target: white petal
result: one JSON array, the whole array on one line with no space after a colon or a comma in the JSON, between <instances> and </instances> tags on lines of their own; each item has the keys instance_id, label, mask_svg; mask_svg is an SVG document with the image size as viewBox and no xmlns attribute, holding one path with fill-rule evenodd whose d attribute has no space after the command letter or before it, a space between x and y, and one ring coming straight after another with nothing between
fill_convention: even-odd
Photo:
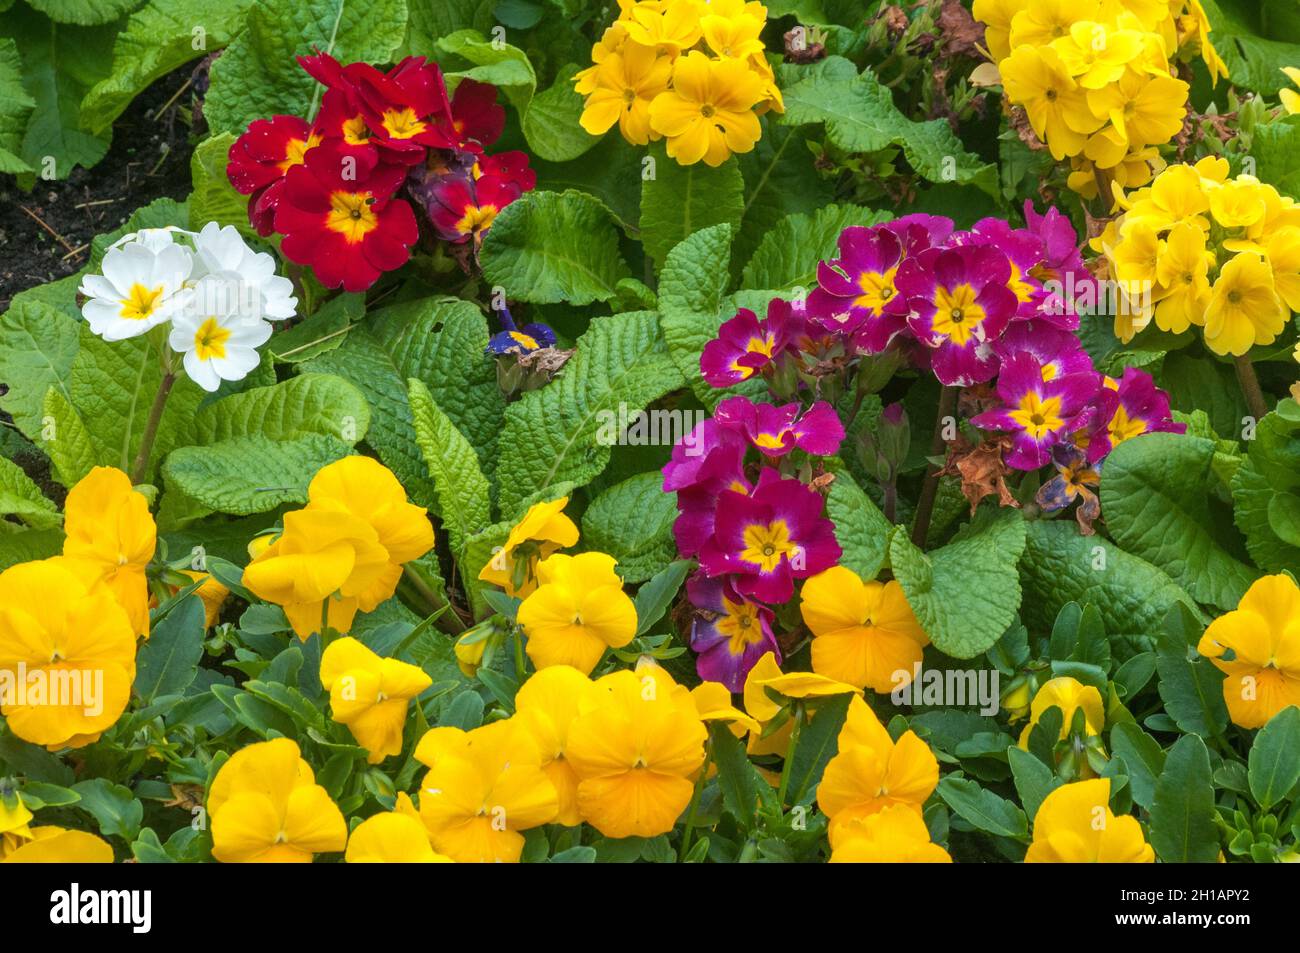
<instances>
[{"instance_id":1,"label":"white petal","mask_svg":"<svg viewBox=\"0 0 1300 953\"><path fill-rule=\"evenodd\" d=\"M210 392L217 390L220 386L221 378L211 361L206 362L199 359L196 352L190 351L184 355L183 364L188 376L203 389Z\"/></svg>"}]
</instances>

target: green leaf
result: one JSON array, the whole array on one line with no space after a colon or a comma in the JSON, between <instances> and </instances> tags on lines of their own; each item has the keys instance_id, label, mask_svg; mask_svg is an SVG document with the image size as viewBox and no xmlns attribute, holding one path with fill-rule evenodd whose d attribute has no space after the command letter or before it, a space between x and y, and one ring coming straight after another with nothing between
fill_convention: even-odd
<instances>
[{"instance_id":1,"label":"green leaf","mask_svg":"<svg viewBox=\"0 0 1300 953\"><path fill-rule=\"evenodd\" d=\"M714 225L725 224L733 229L739 225L744 206L743 191L744 185L738 162L733 156L716 169L701 162L684 166L667 156L661 144L652 148L653 175L643 180L641 194L640 217L641 238L646 252L661 265L671 249L696 232Z\"/></svg>"},{"instance_id":2,"label":"green leaf","mask_svg":"<svg viewBox=\"0 0 1300 953\"><path fill-rule=\"evenodd\" d=\"M818 704L811 721L802 731L794 751L787 790L788 804L795 805L812 803L826 766L837 751L839 733L845 722L852 694L836 695Z\"/></svg>"},{"instance_id":3,"label":"green leaf","mask_svg":"<svg viewBox=\"0 0 1300 953\"><path fill-rule=\"evenodd\" d=\"M18 428L35 442L39 442L44 414L43 404L47 389L57 386L67 399L66 382L79 347L79 320L43 301L17 298L0 320L0 380L8 385L7 393L0 395L0 409L11 415Z\"/></svg>"},{"instance_id":4,"label":"green leaf","mask_svg":"<svg viewBox=\"0 0 1300 953\"><path fill-rule=\"evenodd\" d=\"M596 199L585 193L571 190L561 193L534 191L521 196L500 213L485 238L479 257L487 283L504 288L509 299L541 304L564 302L575 307L614 298L618 281L631 275L619 252L617 233L609 211Z\"/></svg>"},{"instance_id":5,"label":"green leaf","mask_svg":"<svg viewBox=\"0 0 1300 953\"><path fill-rule=\"evenodd\" d=\"M23 531L8 533L0 533L0 571L22 562L42 559L59 554L62 550L64 535L61 529L50 529L40 530L31 529Z\"/></svg>"},{"instance_id":6,"label":"green leaf","mask_svg":"<svg viewBox=\"0 0 1300 953\"><path fill-rule=\"evenodd\" d=\"M1269 501L1267 512L1270 529L1285 543L1292 546L1300 546L1300 497L1293 493L1280 492Z\"/></svg>"},{"instance_id":7,"label":"green leaf","mask_svg":"<svg viewBox=\"0 0 1300 953\"><path fill-rule=\"evenodd\" d=\"M57 526L61 523L61 517L55 504L43 495L38 485L30 479L19 466L6 458L0 456L0 516L16 516L25 524L36 529L45 529Z\"/></svg>"},{"instance_id":8,"label":"green leaf","mask_svg":"<svg viewBox=\"0 0 1300 953\"><path fill-rule=\"evenodd\" d=\"M1096 606L1102 617L1115 659L1122 661L1155 645L1153 637L1170 606L1177 601L1194 607L1193 599L1161 570L1097 536L1083 537L1071 521L1030 521L1026 528L1026 547L1020 563L1020 575L1023 588L1022 620L1031 631L1049 631L1064 604L1072 601Z\"/></svg>"},{"instance_id":9,"label":"green leaf","mask_svg":"<svg viewBox=\"0 0 1300 953\"><path fill-rule=\"evenodd\" d=\"M84 126L95 134L103 133L137 96L156 80L185 63L224 48L243 26L245 13L252 0L233 0L216 5L203 0L150 0L131 15L113 43L111 73L88 91L79 108ZM138 8L140 4L131 0L120 0Z\"/></svg>"},{"instance_id":10,"label":"green leaf","mask_svg":"<svg viewBox=\"0 0 1300 953\"><path fill-rule=\"evenodd\" d=\"M503 42L496 35L490 40L476 30L465 29L440 38L437 42L438 49L459 57L473 64L470 68L447 73L448 79L467 78L502 88L511 103L521 114L526 111L536 86L536 74L526 54L517 47Z\"/></svg>"},{"instance_id":11,"label":"green leaf","mask_svg":"<svg viewBox=\"0 0 1300 953\"><path fill-rule=\"evenodd\" d=\"M1284 0L1204 0L1203 5L1211 25L1211 41L1227 66L1229 79L1234 85L1273 97L1289 83L1279 68L1300 63L1300 34L1285 28L1280 17L1272 17L1273 13L1289 13L1294 17L1294 6Z\"/></svg>"},{"instance_id":12,"label":"green leaf","mask_svg":"<svg viewBox=\"0 0 1300 953\"><path fill-rule=\"evenodd\" d=\"M997 836L1024 840L1028 835L1028 822L1024 811L1011 802L982 787L974 781L949 775L940 780L937 791L941 799L957 814L978 829Z\"/></svg>"},{"instance_id":13,"label":"green leaf","mask_svg":"<svg viewBox=\"0 0 1300 953\"><path fill-rule=\"evenodd\" d=\"M641 586L636 595L635 604L637 619L637 636L647 634L665 614L679 591L692 565L692 560L676 560Z\"/></svg>"},{"instance_id":14,"label":"green leaf","mask_svg":"<svg viewBox=\"0 0 1300 953\"><path fill-rule=\"evenodd\" d=\"M1217 519L1211 509L1211 494L1218 481L1212 470L1215 446L1211 440L1168 433L1150 433L1122 443L1107 457L1101 499L1110 532L1118 545L1164 570L1197 600L1224 609L1234 608L1258 573L1227 550L1224 541L1242 549L1241 539L1228 527L1229 539L1222 539L1224 520Z\"/></svg>"},{"instance_id":15,"label":"green leaf","mask_svg":"<svg viewBox=\"0 0 1300 953\"><path fill-rule=\"evenodd\" d=\"M246 26L213 65L203 113L213 133L242 133L252 120L280 113L312 118L320 100L320 87L299 66L294 58L318 50L331 54L341 62L388 63L404 39L408 14L406 0L260 0L248 9Z\"/></svg>"},{"instance_id":16,"label":"green leaf","mask_svg":"<svg viewBox=\"0 0 1300 953\"><path fill-rule=\"evenodd\" d=\"M656 471L637 475L608 488L594 498L582 516L582 540L585 548L609 554L616 559L620 575L628 583L642 582L658 572L674 560L677 551L671 528L677 515L675 494L662 491L662 475Z\"/></svg>"},{"instance_id":17,"label":"green leaf","mask_svg":"<svg viewBox=\"0 0 1300 953\"><path fill-rule=\"evenodd\" d=\"M258 435L235 437L201 446L182 447L170 454L162 469L168 488L181 491L188 498L213 511L241 515L270 511L284 503L306 503L308 484L319 469L348 455L349 445L334 437L322 434L302 434L285 440L275 440Z\"/></svg>"},{"instance_id":18,"label":"green leaf","mask_svg":"<svg viewBox=\"0 0 1300 953\"><path fill-rule=\"evenodd\" d=\"M277 362L295 364L305 362L337 348L343 344L351 326L365 315L365 300L363 294L343 293L329 300L313 314L291 328L273 335L267 347ZM348 380L353 378L346 374L338 374Z\"/></svg>"},{"instance_id":19,"label":"green leaf","mask_svg":"<svg viewBox=\"0 0 1300 953\"><path fill-rule=\"evenodd\" d=\"M1248 777L1251 794L1264 811L1284 801L1300 779L1300 708L1288 706L1276 714L1258 731L1250 750L1248 764Z\"/></svg>"},{"instance_id":20,"label":"green leaf","mask_svg":"<svg viewBox=\"0 0 1300 953\"><path fill-rule=\"evenodd\" d=\"M848 152L875 152L891 146L900 147L911 166L928 181L974 185L997 200L1000 196L996 166L968 153L944 119L914 122L895 108L890 89L880 84L869 71L859 74L853 62L838 56L832 56L793 72L798 81L783 89L785 112L782 121L790 125L824 122L829 140Z\"/></svg>"},{"instance_id":21,"label":"green leaf","mask_svg":"<svg viewBox=\"0 0 1300 953\"><path fill-rule=\"evenodd\" d=\"M416 443L420 448L437 494L444 525L449 533L452 550L460 564L465 561L465 548L468 538L486 528L492 521L488 481L481 471L473 448L434 401L425 385L417 379L411 379L408 384Z\"/></svg>"},{"instance_id":22,"label":"green leaf","mask_svg":"<svg viewBox=\"0 0 1300 953\"><path fill-rule=\"evenodd\" d=\"M93 469L97 462L97 457L84 421L63 392L56 387L51 387L46 396L41 434L43 438L42 447L50 458L53 476L67 488L71 488Z\"/></svg>"},{"instance_id":23,"label":"green leaf","mask_svg":"<svg viewBox=\"0 0 1300 953\"><path fill-rule=\"evenodd\" d=\"M892 213L851 205L829 205L808 213L802 212L784 217L763 238L753 256L745 267L741 281L742 287L768 289L788 293L802 289L805 293L816 286L818 262L838 257L837 244L841 232L847 227L872 225L892 218Z\"/></svg>"},{"instance_id":24,"label":"green leaf","mask_svg":"<svg viewBox=\"0 0 1300 953\"><path fill-rule=\"evenodd\" d=\"M123 785L115 784L104 778L96 778L76 783L72 788L81 798L75 806L94 817L102 834L107 837L119 836L130 842L138 833L143 817L143 804L135 798L131 790Z\"/></svg>"},{"instance_id":25,"label":"green leaf","mask_svg":"<svg viewBox=\"0 0 1300 953\"><path fill-rule=\"evenodd\" d=\"M1123 759L1134 801L1149 811L1153 808L1157 782L1164 769L1166 755L1157 741L1133 722L1120 722L1113 727L1110 737L1114 755Z\"/></svg>"},{"instance_id":26,"label":"green leaf","mask_svg":"<svg viewBox=\"0 0 1300 953\"><path fill-rule=\"evenodd\" d=\"M33 171L31 166L21 158L22 141L35 101L22 86L22 64L16 43L9 37L0 38L0 173L16 174Z\"/></svg>"},{"instance_id":27,"label":"green leaf","mask_svg":"<svg viewBox=\"0 0 1300 953\"><path fill-rule=\"evenodd\" d=\"M758 773L746 753L744 743L731 732L729 725L715 721L710 727L713 746L713 759L718 771L718 782L726 808L737 820L745 831L751 829L754 823L759 801L759 793L767 782Z\"/></svg>"},{"instance_id":28,"label":"green leaf","mask_svg":"<svg viewBox=\"0 0 1300 953\"><path fill-rule=\"evenodd\" d=\"M1212 863L1218 858L1219 846L1215 817L1214 791L1208 751L1201 739L1193 735L1186 735L1178 739L1166 756L1164 768L1155 784L1154 798L1150 811L1150 842L1160 860L1167 863Z\"/></svg>"},{"instance_id":29,"label":"green leaf","mask_svg":"<svg viewBox=\"0 0 1300 953\"><path fill-rule=\"evenodd\" d=\"M1167 713L1182 731L1208 738L1221 734L1227 725L1228 716L1222 690L1224 675L1206 659L1190 660L1184 655L1160 654L1157 659L1158 689Z\"/></svg>"},{"instance_id":30,"label":"green leaf","mask_svg":"<svg viewBox=\"0 0 1300 953\"><path fill-rule=\"evenodd\" d=\"M1042 802L1060 782L1052 770L1034 755L1016 746L1009 746L1007 750L1008 761L1013 775L1014 783L1028 821L1032 822Z\"/></svg>"},{"instance_id":31,"label":"green leaf","mask_svg":"<svg viewBox=\"0 0 1300 953\"><path fill-rule=\"evenodd\" d=\"M705 382L700 371L700 357L705 344L715 337L721 324L736 313L724 311L724 297L727 285L730 256L731 228L724 224L719 224L696 232L669 252L661 268L658 289L660 322L671 359L699 399L712 408L723 394Z\"/></svg>"},{"instance_id":32,"label":"green leaf","mask_svg":"<svg viewBox=\"0 0 1300 953\"><path fill-rule=\"evenodd\" d=\"M73 24L87 26L107 24L129 13L142 4L143 0L26 0L30 6L48 16L57 23Z\"/></svg>"},{"instance_id":33,"label":"green leaf","mask_svg":"<svg viewBox=\"0 0 1300 953\"><path fill-rule=\"evenodd\" d=\"M1024 519L1013 508L982 511L945 546L929 553L922 552L901 532L893 533L888 547L892 569L920 623L937 649L956 658L972 658L995 644L1015 618L1021 602L1021 584L1015 567L1025 548L1026 533Z\"/></svg>"},{"instance_id":34,"label":"green leaf","mask_svg":"<svg viewBox=\"0 0 1300 953\"><path fill-rule=\"evenodd\" d=\"M531 152L541 159L556 162L570 161L586 153L601 140L585 131L578 122L583 110L583 98L574 90L573 77L579 70L578 66L569 64L561 68L552 86L532 99L523 117L522 128Z\"/></svg>"},{"instance_id":35,"label":"green leaf","mask_svg":"<svg viewBox=\"0 0 1300 953\"><path fill-rule=\"evenodd\" d=\"M880 511L846 472L839 472L832 483L826 503L828 517L834 522L836 539L843 551L840 562L865 581L874 580L888 559L891 534L894 528Z\"/></svg>"},{"instance_id":36,"label":"green leaf","mask_svg":"<svg viewBox=\"0 0 1300 953\"><path fill-rule=\"evenodd\" d=\"M565 481L581 486L596 477L608 462L621 413L629 417L683 382L670 359L653 312L631 312L598 319L577 342L577 349L559 377L544 387L527 393L507 408L497 473L500 512L507 518L519 515L522 502Z\"/></svg>"},{"instance_id":37,"label":"green leaf","mask_svg":"<svg viewBox=\"0 0 1300 953\"><path fill-rule=\"evenodd\" d=\"M1268 572L1291 570L1300 565L1300 544L1291 542L1277 531L1288 533L1286 502L1276 504L1275 499L1281 494L1300 493L1300 425L1277 412L1271 412L1258 422L1254 440L1249 443L1249 456L1232 477L1232 492L1235 523L1245 536L1247 549L1255 563Z\"/></svg>"},{"instance_id":38,"label":"green leaf","mask_svg":"<svg viewBox=\"0 0 1300 953\"><path fill-rule=\"evenodd\" d=\"M365 398L357 388L340 377L327 374L306 373L271 386L254 388L231 395L201 408L193 420L193 442L197 444L213 443L234 437L259 435L276 441L308 434L331 435L351 445L366 436L370 415Z\"/></svg>"},{"instance_id":39,"label":"green leaf","mask_svg":"<svg viewBox=\"0 0 1300 953\"><path fill-rule=\"evenodd\" d=\"M236 137L231 133L222 133L204 141L192 152L190 164L193 189L188 201L190 230L198 231L211 221L223 226L233 224L247 239L256 236L256 231L250 224L247 213L248 198L238 193L231 184L226 172L229 150Z\"/></svg>"},{"instance_id":40,"label":"green leaf","mask_svg":"<svg viewBox=\"0 0 1300 953\"><path fill-rule=\"evenodd\" d=\"M154 627L138 654L134 693L146 706L161 696L182 694L194 682L203 653L205 610L201 599L191 594L174 608Z\"/></svg>"},{"instance_id":41,"label":"green leaf","mask_svg":"<svg viewBox=\"0 0 1300 953\"><path fill-rule=\"evenodd\" d=\"M465 29L474 29L481 33L489 31L495 22L493 10L497 0L441 0L437 3L410 3L410 26L405 45L401 51L403 55L420 55L436 60L441 52L438 46L439 39Z\"/></svg>"}]
</instances>

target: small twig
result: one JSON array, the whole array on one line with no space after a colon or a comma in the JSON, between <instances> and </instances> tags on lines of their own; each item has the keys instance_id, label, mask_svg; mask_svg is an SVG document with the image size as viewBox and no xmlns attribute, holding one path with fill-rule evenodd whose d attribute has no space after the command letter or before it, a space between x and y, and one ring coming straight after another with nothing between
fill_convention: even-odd
<instances>
[{"instance_id":1,"label":"small twig","mask_svg":"<svg viewBox=\"0 0 1300 953\"><path fill-rule=\"evenodd\" d=\"M70 251L61 258L61 261L66 261L76 255L83 253L86 249L90 247L88 243L85 243Z\"/></svg>"},{"instance_id":2,"label":"small twig","mask_svg":"<svg viewBox=\"0 0 1300 953\"><path fill-rule=\"evenodd\" d=\"M38 215L26 206L20 205L19 207L30 217L35 221L70 252L73 251L73 246L59 233L48 224Z\"/></svg>"},{"instance_id":3,"label":"small twig","mask_svg":"<svg viewBox=\"0 0 1300 953\"><path fill-rule=\"evenodd\" d=\"M81 203L74 206L75 209L84 209L96 206L112 204L121 200L113 197L109 199L95 200Z\"/></svg>"},{"instance_id":4,"label":"small twig","mask_svg":"<svg viewBox=\"0 0 1300 953\"><path fill-rule=\"evenodd\" d=\"M159 159L147 174L148 178L154 176L170 154L172 148L165 142L160 144L161 154Z\"/></svg>"},{"instance_id":5,"label":"small twig","mask_svg":"<svg viewBox=\"0 0 1300 953\"><path fill-rule=\"evenodd\" d=\"M166 102L153 113L151 119L156 122L179 98L191 85L193 81L192 75L182 85Z\"/></svg>"}]
</instances>

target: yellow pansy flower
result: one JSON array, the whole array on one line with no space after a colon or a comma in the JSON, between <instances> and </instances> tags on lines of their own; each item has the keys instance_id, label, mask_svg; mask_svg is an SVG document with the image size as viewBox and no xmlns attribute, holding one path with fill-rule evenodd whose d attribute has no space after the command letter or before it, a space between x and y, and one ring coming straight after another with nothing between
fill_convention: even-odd
<instances>
[{"instance_id":1,"label":"yellow pansy flower","mask_svg":"<svg viewBox=\"0 0 1300 953\"><path fill-rule=\"evenodd\" d=\"M742 61L730 59L710 60L703 52L693 51L678 59L673 70L672 89L659 94L651 104L649 117L652 128L667 138L667 153L686 166L701 161L711 166L719 166L734 153L750 152L761 135L761 125L752 108L765 96L765 82Z\"/></svg>"},{"instance_id":2,"label":"yellow pansy flower","mask_svg":"<svg viewBox=\"0 0 1300 953\"><path fill-rule=\"evenodd\" d=\"M526 652L538 669L553 665L570 665L587 675L593 670L607 648L617 648L627 644L635 635L637 624L635 605L622 589L622 582L616 573L614 558L602 553L589 552L573 556L554 554L539 563L537 569L540 586L518 607L517 620L527 636Z\"/></svg>"},{"instance_id":3,"label":"yellow pansy flower","mask_svg":"<svg viewBox=\"0 0 1300 953\"><path fill-rule=\"evenodd\" d=\"M867 687L878 693L888 693L912 681L914 667L922 658L922 650L929 642L897 582L864 581L844 566L835 566L807 580L802 590L800 610L805 623L814 635L811 651L813 672L860 689Z\"/></svg>"},{"instance_id":4,"label":"yellow pansy flower","mask_svg":"<svg viewBox=\"0 0 1300 953\"><path fill-rule=\"evenodd\" d=\"M761 657L747 675L742 694L746 712L759 725L758 729L751 728L746 749L750 755L783 754L787 751L793 723L788 720L765 739L761 734L779 713L783 707L767 695L764 685L782 674L773 652L767 652Z\"/></svg>"},{"instance_id":5,"label":"yellow pansy flower","mask_svg":"<svg viewBox=\"0 0 1300 953\"><path fill-rule=\"evenodd\" d=\"M1254 344L1271 344L1285 327L1290 312L1276 292L1272 271L1267 262L1259 255L1242 251L1225 263L1212 287L1212 294L1205 313L1205 343L1216 354L1238 356L1246 354Z\"/></svg>"},{"instance_id":6,"label":"yellow pansy flower","mask_svg":"<svg viewBox=\"0 0 1300 953\"><path fill-rule=\"evenodd\" d=\"M723 721L731 724L733 732L739 736L746 732L761 732L761 725L747 713L734 706L731 692L722 683L706 681L689 691L698 715L702 721Z\"/></svg>"},{"instance_id":7,"label":"yellow pansy flower","mask_svg":"<svg viewBox=\"0 0 1300 953\"><path fill-rule=\"evenodd\" d=\"M1131 816L1115 816L1109 807L1110 783L1108 777L1063 784L1048 794L1039 807L1034 819L1033 840L1024 859L1027 863L1154 863L1154 851L1144 838L1140 824Z\"/></svg>"},{"instance_id":8,"label":"yellow pansy flower","mask_svg":"<svg viewBox=\"0 0 1300 953\"><path fill-rule=\"evenodd\" d=\"M1198 651L1227 675L1223 683L1223 695L1232 721L1245 729L1260 728L1285 707L1300 704L1300 590L1290 575L1274 574L1256 580L1241 599L1236 609L1217 618L1207 627L1198 645ZM1223 657L1230 649L1234 656L1230 661Z\"/></svg>"},{"instance_id":9,"label":"yellow pansy flower","mask_svg":"<svg viewBox=\"0 0 1300 953\"><path fill-rule=\"evenodd\" d=\"M81 561L94 568L126 611L135 634L147 636L149 631L148 592L146 569L156 549L156 526L145 497L134 490L126 473L114 468L96 466L72 488L66 499L64 525L66 536L62 555Z\"/></svg>"},{"instance_id":10,"label":"yellow pansy flower","mask_svg":"<svg viewBox=\"0 0 1300 953\"><path fill-rule=\"evenodd\" d=\"M330 694L331 713L334 720L347 726L358 743L368 751L368 763L377 764L386 757L401 753L403 729L409 702L432 684L432 679L420 668L393 658L382 658L355 638L343 637L329 644L323 653L320 665L321 684Z\"/></svg>"},{"instance_id":11,"label":"yellow pansy flower","mask_svg":"<svg viewBox=\"0 0 1300 953\"><path fill-rule=\"evenodd\" d=\"M81 747L94 741L117 721L129 701L135 674L136 630L112 588L121 580L105 581L100 568L87 560L58 558L17 564L0 573L0 711L13 735L52 750Z\"/></svg>"},{"instance_id":12,"label":"yellow pansy flower","mask_svg":"<svg viewBox=\"0 0 1300 953\"><path fill-rule=\"evenodd\" d=\"M10 789L6 790L0 789L0 859L2 859L24 842L32 838L29 822L33 819L33 814L25 804L16 790Z\"/></svg>"},{"instance_id":13,"label":"yellow pansy flower","mask_svg":"<svg viewBox=\"0 0 1300 953\"><path fill-rule=\"evenodd\" d=\"M1059 741L1068 737L1076 710L1083 709L1085 717L1085 732L1089 737L1100 734L1105 722L1104 707L1100 692L1095 686L1085 685L1071 676L1059 676L1043 683L1035 695L1030 707L1030 721L1022 731L1018 746L1027 751L1030 733L1045 712L1054 707L1060 708L1063 718Z\"/></svg>"},{"instance_id":14,"label":"yellow pansy flower","mask_svg":"<svg viewBox=\"0 0 1300 953\"><path fill-rule=\"evenodd\" d=\"M400 791L397 796L397 805L394 811L375 815L365 820L354 829L349 837L344 859L348 863L452 863L451 859L434 851L429 840L429 835L408 795Z\"/></svg>"},{"instance_id":15,"label":"yellow pansy flower","mask_svg":"<svg viewBox=\"0 0 1300 953\"><path fill-rule=\"evenodd\" d=\"M348 837L346 821L324 788L316 784L311 766L302 758L298 745L291 739L281 738L253 744L236 751L219 770L208 793L206 806L211 825L213 857L223 862L311 862L314 854L344 851Z\"/></svg>"},{"instance_id":16,"label":"yellow pansy flower","mask_svg":"<svg viewBox=\"0 0 1300 953\"><path fill-rule=\"evenodd\" d=\"M562 549L575 545L579 537L578 527L562 511L569 501L567 496L550 501L534 504L511 530L503 547L495 553L478 575L479 580L500 586L511 596L526 597L537 588L536 568L539 561Z\"/></svg>"},{"instance_id":17,"label":"yellow pansy flower","mask_svg":"<svg viewBox=\"0 0 1300 953\"><path fill-rule=\"evenodd\" d=\"M555 665L538 671L529 678L517 693L515 718L536 744L540 757L541 767L555 788L558 804L555 822L568 826L576 826L582 821L577 802L578 777L565 755L571 725L593 690L593 683L583 672L566 665Z\"/></svg>"},{"instance_id":18,"label":"yellow pansy flower","mask_svg":"<svg viewBox=\"0 0 1300 953\"><path fill-rule=\"evenodd\" d=\"M86 832L54 826L38 826L30 829L30 838L0 859L0 863L56 863L60 864L77 863L112 863L114 859L113 851L110 845L98 836Z\"/></svg>"},{"instance_id":19,"label":"yellow pansy flower","mask_svg":"<svg viewBox=\"0 0 1300 953\"><path fill-rule=\"evenodd\" d=\"M931 842L930 835L923 818L908 805L894 804L870 815L854 818L841 825L832 841L831 863L952 863L951 857L945 849Z\"/></svg>"},{"instance_id":20,"label":"yellow pansy flower","mask_svg":"<svg viewBox=\"0 0 1300 953\"><path fill-rule=\"evenodd\" d=\"M230 590L213 576L209 573L192 570L181 570L182 574L201 584L194 592L200 599L204 606L205 620L205 628L210 628L218 623L221 609L230 594Z\"/></svg>"}]
</instances>

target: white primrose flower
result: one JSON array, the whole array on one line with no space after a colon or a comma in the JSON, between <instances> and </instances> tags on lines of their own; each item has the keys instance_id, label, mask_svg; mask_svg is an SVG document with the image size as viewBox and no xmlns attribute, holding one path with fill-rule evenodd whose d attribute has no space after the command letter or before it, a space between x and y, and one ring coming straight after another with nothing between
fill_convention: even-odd
<instances>
[{"instance_id":1,"label":"white primrose flower","mask_svg":"<svg viewBox=\"0 0 1300 953\"><path fill-rule=\"evenodd\" d=\"M137 336L164 322L184 308L191 294L186 284L193 268L193 256L187 248L173 242L168 232L165 241L155 234L110 247L101 264L101 274L86 276L78 290L89 298L81 310L92 331L107 341L119 341Z\"/></svg>"},{"instance_id":2,"label":"white primrose flower","mask_svg":"<svg viewBox=\"0 0 1300 953\"><path fill-rule=\"evenodd\" d=\"M207 391L216 391L223 380L240 380L258 366L260 359L257 348L267 341L272 331L272 326L260 318L243 314L237 306L222 308L203 308L202 303L222 300L223 293L211 285L225 281L221 275L210 275L196 283L194 300L187 309L174 317L169 336L169 345L174 351L183 354L183 366L189 377Z\"/></svg>"},{"instance_id":3,"label":"white primrose flower","mask_svg":"<svg viewBox=\"0 0 1300 953\"><path fill-rule=\"evenodd\" d=\"M211 275L219 275L234 285L246 316L278 320L294 317L298 300L294 297L292 282L287 278L276 274L276 261L270 254L257 252L247 245L237 229L230 225L222 227L210 221L200 232L192 235L196 253L196 261L192 281Z\"/></svg>"}]
</instances>

